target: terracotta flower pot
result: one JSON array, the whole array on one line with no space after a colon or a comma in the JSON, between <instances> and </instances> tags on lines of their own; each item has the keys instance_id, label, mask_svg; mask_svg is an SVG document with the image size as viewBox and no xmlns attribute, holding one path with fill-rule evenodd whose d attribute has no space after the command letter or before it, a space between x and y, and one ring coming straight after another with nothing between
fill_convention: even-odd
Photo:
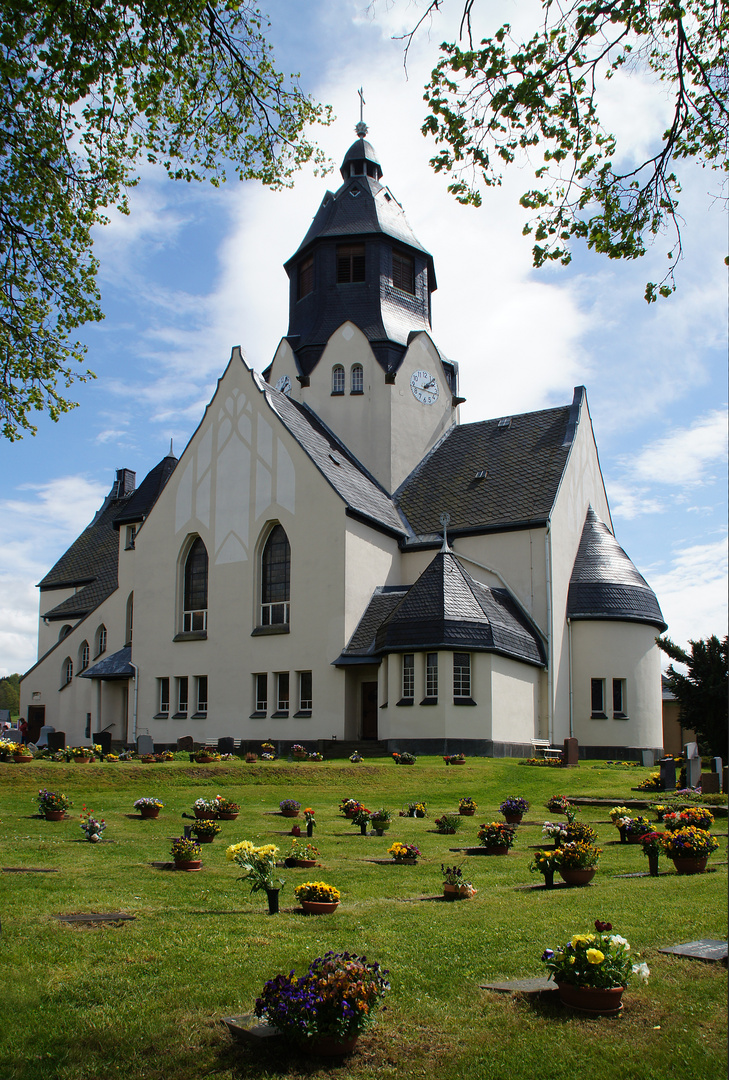
<instances>
[{"instance_id":1,"label":"terracotta flower pot","mask_svg":"<svg viewBox=\"0 0 729 1080\"><path fill-rule=\"evenodd\" d=\"M300 902L304 912L308 914L327 914L335 912L339 905L339 901L326 902L301 900Z\"/></svg>"},{"instance_id":2,"label":"terracotta flower pot","mask_svg":"<svg viewBox=\"0 0 729 1080\"><path fill-rule=\"evenodd\" d=\"M301 858L293 858L293 866L300 868L310 868L316 866L316 860Z\"/></svg>"},{"instance_id":3,"label":"terracotta flower pot","mask_svg":"<svg viewBox=\"0 0 729 1080\"><path fill-rule=\"evenodd\" d=\"M91 760L90 756L76 756L72 759L74 763L82 764L87 763Z\"/></svg>"},{"instance_id":4,"label":"terracotta flower pot","mask_svg":"<svg viewBox=\"0 0 729 1080\"><path fill-rule=\"evenodd\" d=\"M644 834L635 834L627 833L627 844L638 844L642 842L643 836Z\"/></svg>"},{"instance_id":5,"label":"terracotta flower pot","mask_svg":"<svg viewBox=\"0 0 729 1080\"><path fill-rule=\"evenodd\" d=\"M229 821L238 819L239 812L219 812L217 816L219 820L227 820Z\"/></svg>"},{"instance_id":6,"label":"terracotta flower pot","mask_svg":"<svg viewBox=\"0 0 729 1080\"><path fill-rule=\"evenodd\" d=\"M451 765L465 765L465 759L454 759L456 760L452 760L448 763Z\"/></svg>"},{"instance_id":7,"label":"terracotta flower pot","mask_svg":"<svg viewBox=\"0 0 729 1080\"><path fill-rule=\"evenodd\" d=\"M590 868L559 868L559 873L562 878L567 884L580 886L587 885L595 876L597 872L597 867Z\"/></svg>"},{"instance_id":8,"label":"terracotta flower pot","mask_svg":"<svg viewBox=\"0 0 729 1080\"><path fill-rule=\"evenodd\" d=\"M188 872L200 871L202 867L202 859L192 860L179 860L175 859L175 869L178 870Z\"/></svg>"},{"instance_id":9,"label":"terracotta flower pot","mask_svg":"<svg viewBox=\"0 0 729 1080\"><path fill-rule=\"evenodd\" d=\"M196 819L201 820L215 820L217 816L217 812L213 810L202 810L196 808L194 811Z\"/></svg>"},{"instance_id":10,"label":"terracotta flower pot","mask_svg":"<svg viewBox=\"0 0 729 1080\"><path fill-rule=\"evenodd\" d=\"M459 808L459 814L463 816L474 816L476 811L475 812L475 808Z\"/></svg>"},{"instance_id":11,"label":"terracotta flower pot","mask_svg":"<svg viewBox=\"0 0 729 1080\"><path fill-rule=\"evenodd\" d=\"M607 988L580 987L572 984L558 983L559 996L562 1003L572 1008L594 1015L615 1015L622 1009L622 997L625 987Z\"/></svg>"},{"instance_id":12,"label":"terracotta flower pot","mask_svg":"<svg viewBox=\"0 0 729 1080\"><path fill-rule=\"evenodd\" d=\"M467 886L443 884L444 897L449 900L464 899L471 899L475 894L475 890Z\"/></svg>"},{"instance_id":13,"label":"terracotta flower pot","mask_svg":"<svg viewBox=\"0 0 729 1080\"><path fill-rule=\"evenodd\" d=\"M339 1039L329 1036L314 1036L307 1040L305 1048L308 1053L318 1056L335 1057L343 1056L352 1052L358 1040L358 1036L356 1035L348 1039Z\"/></svg>"},{"instance_id":14,"label":"terracotta flower pot","mask_svg":"<svg viewBox=\"0 0 729 1080\"><path fill-rule=\"evenodd\" d=\"M486 845L484 849L486 855L493 856L504 856L508 855L509 849L507 845Z\"/></svg>"},{"instance_id":15,"label":"terracotta flower pot","mask_svg":"<svg viewBox=\"0 0 729 1080\"><path fill-rule=\"evenodd\" d=\"M216 760L214 757L209 755L196 755L196 759L197 763L210 763Z\"/></svg>"},{"instance_id":16,"label":"terracotta flower pot","mask_svg":"<svg viewBox=\"0 0 729 1080\"><path fill-rule=\"evenodd\" d=\"M160 808L156 807L148 806L146 807L140 807L140 813L142 818L147 819L155 819L159 816Z\"/></svg>"},{"instance_id":17,"label":"terracotta flower pot","mask_svg":"<svg viewBox=\"0 0 729 1080\"><path fill-rule=\"evenodd\" d=\"M393 860L394 863L398 865L416 865L417 859L413 857L408 857L404 858L398 858Z\"/></svg>"},{"instance_id":18,"label":"terracotta flower pot","mask_svg":"<svg viewBox=\"0 0 729 1080\"><path fill-rule=\"evenodd\" d=\"M523 813L516 812L518 813L509 813L511 814L504 813L504 819L506 824L521 824L523 817Z\"/></svg>"},{"instance_id":19,"label":"terracotta flower pot","mask_svg":"<svg viewBox=\"0 0 729 1080\"><path fill-rule=\"evenodd\" d=\"M45 819L48 821L60 821L64 819L65 815L65 810L45 810L44 813Z\"/></svg>"},{"instance_id":20,"label":"terracotta flower pot","mask_svg":"<svg viewBox=\"0 0 729 1080\"><path fill-rule=\"evenodd\" d=\"M15 763L27 763L33 760L32 754L14 754L13 756Z\"/></svg>"},{"instance_id":21,"label":"terracotta flower pot","mask_svg":"<svg viewBox=\"0 0 729 1080\"><path fill-rule=\"evenodd\" d=\"M283 809L279 812L281 812L282 816L289 818L295 818L299 816L299 810L287 809Z\"/></svg>"},{"instance_id":22,"label":"terracotta flower pot","mask_svg":"<svg viewBox=\"0 0 729 1080\"><path fill-rule=\"evenodd\" d=\"M214 835L201 835L195 834L195 837L198 843L203 844L207 844L212 843L214 839Z\"/></svg>"},{"instance_id":23,"label":"terracotta flower pot","mask_svg":"<svg viewBox=\"0 0 729 1080\"><path fill-rule=\"evenodd\" d=\"M678 874L683 875L690 875L703 872L706 868L708 860L708 856L700 857L672 856L672 860Z\"/></svg>"}]
</instances>

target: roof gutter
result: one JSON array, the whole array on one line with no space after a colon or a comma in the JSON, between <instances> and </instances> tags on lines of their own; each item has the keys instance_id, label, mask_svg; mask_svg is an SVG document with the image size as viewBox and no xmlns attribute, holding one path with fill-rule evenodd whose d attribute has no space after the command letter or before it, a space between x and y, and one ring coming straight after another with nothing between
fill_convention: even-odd
<instances>
[{"instance_id":1,"label":"roof gutter","mask_svg":"<svg viewBox=\"0 0 729 1080\"><path fill-rule=\"evenodd\" d=\"M554 742L554 713L553 692L554 688L553 667L554 658L553 653L552 597L552 563L551 540L551 522L547 521L545 536L545 559L547 614L548 636L547 640L548 656L548 666L547 670L548 684L548 735L551 746Z\"/></svg>"},{"instance_id":2,"label":"roof gutter","mask_svg":"<svg viewBox=\"0 0 729 1080\"><path fill-rule=\"evenodd\" d=\"M131 661L129 661L130 666L134 671L134 685L133 708L133 721L132 725L133 741L136 748L137 736L137 725L138 703L138 687L139 671L138 666Z\"/></svg>"}]
</instances>

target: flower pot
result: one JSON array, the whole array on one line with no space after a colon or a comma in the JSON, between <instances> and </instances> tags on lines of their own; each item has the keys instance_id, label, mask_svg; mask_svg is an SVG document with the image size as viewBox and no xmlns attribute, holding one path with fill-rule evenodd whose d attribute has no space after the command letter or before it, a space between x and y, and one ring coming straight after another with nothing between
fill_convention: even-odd
<instances>
[{"instance_id":1,"label":"flower pot","mask_svg":"<svg viewBox=\"0 0 729 1080\"><path fill-rule=\"evenodd\" d=\"M456 760L452 760L448 763L451 765L465 765L465 759L454 759Z\"/></svg>"},{"instance_id":2,"label":"flower pot","mask_svg":"<svg viewBox=\"0 0 729 1080\"><path fill-rule=\"evenodd\" d=\"M699 857L683 856L672 856L672 860L678 874L685 875L697 874L703 872L706 868L708 860L708 856Z\"/></svg>"},{"instance_id":3,"label":"flower pot","mask_svg":"<svg viewBox=\"0 0 729 1080\"><path fill-rule=\"evenodd\" d=\"M361 835L366 836L367 834L367 823L365 822L360 825Z\"/></svg>"},{"instance_id":4,"label":"flower pot","mask_svg":"<svg viewBox=\"0 0 729 1080\"><path fill-rule=\"evenodd\" d=\"M158 816L161 808L148 806L149 807L140 807L140 813L142 818L147 819L156 819Z\"/></svg>"},{"instance_id":5,"label":"flower pot","mask_svg":"<svg viewBox=\"0 0 729 1080\"><path fill-rule=\"evenodd\" d=\"M316 860L311 859L299 858L293 858L293 866L300 868L310 868L316 866Z\"/></svg>"},{"instance_id":6,"label":"flower pot","mask_svg":"<svg viewBox=\"0 0 729 1080\"><path fill-rule=\"evenodd\" d=\"M518 813L504 813L504 819L506 824L521 824L523 817L523 813L516 812Z\"/></svg>"},{"instance_id":7,"label":"flower pot","mask_svg":"<svg viewBox=\"0 0 729 1080\"><path fill-rule=\"evenodd\" d=\"M187 872L192 872L201 870L202 866L202 859L192 860L179 860L175 859L175 869Z\"/></svg>"},{"instance_id":8,"label":"flower pot","mask_svg":"<svg viewBox=\"0 0 729 1080\"><path fill-rule=\"evenodd\" d=\"M290 818L295 818L299 816L299 810L289 809L283 809L280 811L283 817Z\"/></svg>"},{"instance_id":9,"label":"flower pot","mask_svg":"<svg viewBox=\"0 0 729 1080\"><path fill-rule=\"evenodd\" d=\"M400 865L416 865L417 859L413 857L407 858L400 858L392 860L397 864Z\"/></svg>"},{"instance_id":10,"label":"flower pot","mask_svg":"<svg viewBox=\"0 0 729 1080\"><path fill-rule=\"evenodd\" d=\"M382 835L383 832L390 828L392 822L388 821L374 820L374 818L371 822L373 829L376 831L378 835Z\"/></svg>"},{"instance_id":11,"label":"flower pot","mask_svg":"<svg viewBox=\"0 0 729 1080\"><path fill-rule=\"evenodd\" d=\"M659 863L659 858L658 854L648 854L649 876L659 876L659 871L658 867Z\"/></svg>"},{"instance_id":12,"label":"flower pot","mask_svg":"<svg viewBox=\"0 0 729 1080\"><path fill-rule=\"evenodd\" d=\"M567 884L581 886L586 885L595 877L597 870L596 866L591 868L559 868L559 873L562 878Z\"/></svg>"},{"instance_id":13,"label":"flower pot","mask_svg":"<svg viewBox=\"0 0 729 1080\"><path fill-rule=\"evenodd\" d=\"M279 912L279 895L280 889L276 888L266 888L266 892L268 901L268 905L269 915L275 914Z\"/></svg>"},{"instance_id":14,"label":"flower pot","mask_svg":"<svg viewBox=\"0 0 729 1080\"><path fill-rule=\"evenodd\" d=\"M301 900L300 902L304 913L311 914L326 914L333 913L339 905L338 901L327 902L319 901L313 901Z\"/></svg>"},{"instance_id":15,"label":"flower pot","mask_svg":"<svg viewBox=\"0 0 729 1080\"><path fill-rule=\"evenodd\" d=\"M457 832L455 828L439 828L437 831L439 835L453 835Z\"/></svg>"},{"instance_id":16,"label":"flower pot","mask_svg":"<svg viewBox=\"0 0 729 1080\"><path fill-rule=\"evenodd\" d=\"M633 834L629 833L627 836L627 844L638 844L642 842L643 836L644 834Z\"/></svg>"},{"instance_id":17,"label":"flower pot","mask_svg":"<svg viewBox=\"0 0 729 1080\"><path fill-rule=\"evenodd\" d=\"M475 812L475 808L459 808L459 814L463 816L474 816L476 811Z\"/></svg>"},{"instance_id":18,"label":"flower pot","mask_svg":"<svg viewBox=\"0 0 729 1080\"><path fill-rule=\"evenodd\" d=\"M213 810L202 810L196 808L194 811L196 819L201 820L215 820L217 816L217 812Z\"/></svg>"},{"instance_id":19,"label":"flower pot","mask_svg":"<svg viewBox=\"0 0 729 1080\"><path fill-rule=\"evenodd\" d=\"M245 759L246 763L256 763L258 759L256 754L247 754Z\"/></svg>"},{"instance_id":20,"label":"flower pot","mask_svg":"<svg viewBox=\"0 0 729 1080\"><path fill-rule=\"evenodd\" d=\"M64 819L65 815L65 810L45 810L44 813L45 819L48 821L60 821Z\"/></svg>"},{"instance_id":21,"label":"flower pot","mask_svg":"<svg viewBox=\"0 0 729 1080\"><path fill-rule=\"evenodd\" d=\"M471 899L475 894L475 890L467 886L443 884L444 897L449 900L466 899Z\"/></svg>"},{"instance_id":22,"label":"flower pot","mask_svg":"<svg viewBox=\"0 0 729 1080\"><path fill-rule=\"evenodd\" d=\"M31 754L20 753L12 755L16 763L26 763L34 760Z\"/></svg>"},{"instance_id":23,"label":"flower pot","mask_svg":"<svg viewBox=\"0 0 729 1080\"><path fill-rule=\"evenodd\" d=\"M74 763L82 764L87 763L91 760L90 756L76 756L72 759Z\"/></svg>"},{"instance_id":24,"label":"flower pot","mask_svg":"<svg viewBox=\"0 0 729 1080\"><path fill-rule=\"evenodd\" d=\"M343 1056L352 1052L358 1040L358 1034L346 1039L340 1039L330 1036L314 1036L307 1040L305 1044L305 1048L308 1053L318 1056L335 1057Z\"/></svg>"},{"instance_id":25,"label":"flower pot","mask_svg":"<svg viewBox=\"0 0 729 1080\"><path fill-rule=\"evenodd\" d=\"M217 816L219 820L227 820L229 821L238 819L239 812L218 812Z\"/></svg>"},{"instance_id":26,"label":"flower pot","mask_svg":"<svg viewBox=\"0 0 729 1080\"><path fill-rule=\"evenodd\" d=\"M561 1002L574 1009L595 1015L616 1015L622 1008L622 997L625 987L607 988L580 987L572 984L558 983L558 989Z\"/></svg>"},{"instance_id":27,"label":"flower pot","mask_svg":"<svg viewBox=\"0 0 729 1080\"><path fill-rule=\"evenodd\" d=\"M215 761L214 757L210 755L202 755L198 754L196 757L196 763L210 763Z\"/></svg>"},{"instance_id":28,"label":"flower pot","mask_svg":"<svg viewBox=\"0 0 729 1080\"><path fill-rule=\"evenodd\" d=\"M309 756L307 752L294 752L293 756L295 760L306 760Z\"/></svg>"},{"instance_id":29,"label":"flower pot","mask_svg":"<svg viewBox=\"0 0 729 1080\"><path fill-rule=\"evenodd\" d=\"M414 818L421 818L425 817L425 813L421 811L413 810L411 811L410 812L410 816Z\"/></svg>"},{"instance_id":30,"label":"flower pot","mask_svg":"<svg viewBox=\"0 0 729 1080\"><path fill-rule=\"evenodd\" d=\"M301 830L299 825L294 825L291 829L290 835L297 837L301 837Z\"/></svg>"},{"instance_id":31,"label":"flower pot","mask_svg":"<svg viewBox=\"0 0 729 1080\"><path fill-rule=\"evenodd\" d=\"M315 823L311 822L306 825L306 833L308 838L314 837L313 836L314 824Z\"/></svg>"},{"instance_id":32,"label":"flower pot","mask_svg":"<svg viewBox=\"0 0 729 1080\"><path fill-rule=\"evenodd\" d=\"M410 766L414 765L414 761L398 761L397 764L402 765L406 765Z\"/></svg>"},{"instance_id":33,"label":"flower pot","mask_svg":"<svg viewBox=\"0 0 729 1080\"><path fill-rule=\"evenodd\" d=\"M507 845L485 845L484 849L485 855L496 856L504 856L508 855L509 849Z\"/></svg>"},{"instance_id":34,"label":"flower pot","mask_svg":"<svg viewBox=\"0 0 729 1080\"><path fill-rule=\"evenodd\" d=\"M543 872L544 880L544 885L545 889L552 889L554 886L554 869L550 869Z\"/></svg>"},{"instance_id":35,"label":"flower pot","mask_svg":"<svg viewBox=\"0 0 729 1080\"><path fill-rule=\"evenodd\" d=\"M200 835L194 832L193 828L193 832L198 843L203 844L207 844L212 843L214 839L214 835Z\"/></svg>"}]
</instances>

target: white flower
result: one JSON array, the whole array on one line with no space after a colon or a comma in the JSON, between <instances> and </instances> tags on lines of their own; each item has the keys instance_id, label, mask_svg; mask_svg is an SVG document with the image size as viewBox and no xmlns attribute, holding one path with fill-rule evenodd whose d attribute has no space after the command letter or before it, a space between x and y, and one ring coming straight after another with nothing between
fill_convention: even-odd
<instances>
[{"instance_id":1,"label":"white flower","mask_svg":"<svg viewBox=\"0 0 729 1080\"><path fill-rule=\"evenodd\" d=\"M623 937L619 935L611 935L610 939L610 944L617 946L622 945L626 951L630 951L630 945L628 941Z\"/></svg>"},{"instance_id":2,"label":"white flower","mask_svg":"<svg viewBox=\"0 0 729 1080\"><path fill-rule=\"evenodd\" d=\"M632 971L642 982L647 983L650 975L650 971L646 963L644 962L639 964L634 964L632 967Z\"/></svg>"}]
</instances>

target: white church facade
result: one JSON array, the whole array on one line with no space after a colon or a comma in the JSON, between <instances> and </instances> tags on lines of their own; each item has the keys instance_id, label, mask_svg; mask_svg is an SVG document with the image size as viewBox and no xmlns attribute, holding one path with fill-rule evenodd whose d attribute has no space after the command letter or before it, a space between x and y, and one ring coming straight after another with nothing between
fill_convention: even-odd
<instances>
[{"instance_id":1,"label":"white church facade","mask_svg":"<svg viewBox=\"0 0 729 1080\"><path fill-rule=\"evenodd\" d=\"M386 741L390 749L528 755L536 738L557 745L574 735L584 756L621 756L662 745L660 658L654 637L666 627L656 597L615 539L584 388L559 407L461 425L458 367L441 355L431 335L431 294L437 288L432 258L415 237L363 132L344 157L341 188L326 194L306 236L286 266L290 284L290 325L268 369L259 376L235 348L204 415L179 460L167 456L137 488L134 473L121 468L99 514L40 583L39 658L21 682L21 707L34 737L43 723L65 732L68 744L88 743L93 732L109 730L115 743L129 744L146 732L160 748L188 735L201 744L227 735L254 746L269 737L283 746L333 739Z\"/></svg>"}]
</instances>

